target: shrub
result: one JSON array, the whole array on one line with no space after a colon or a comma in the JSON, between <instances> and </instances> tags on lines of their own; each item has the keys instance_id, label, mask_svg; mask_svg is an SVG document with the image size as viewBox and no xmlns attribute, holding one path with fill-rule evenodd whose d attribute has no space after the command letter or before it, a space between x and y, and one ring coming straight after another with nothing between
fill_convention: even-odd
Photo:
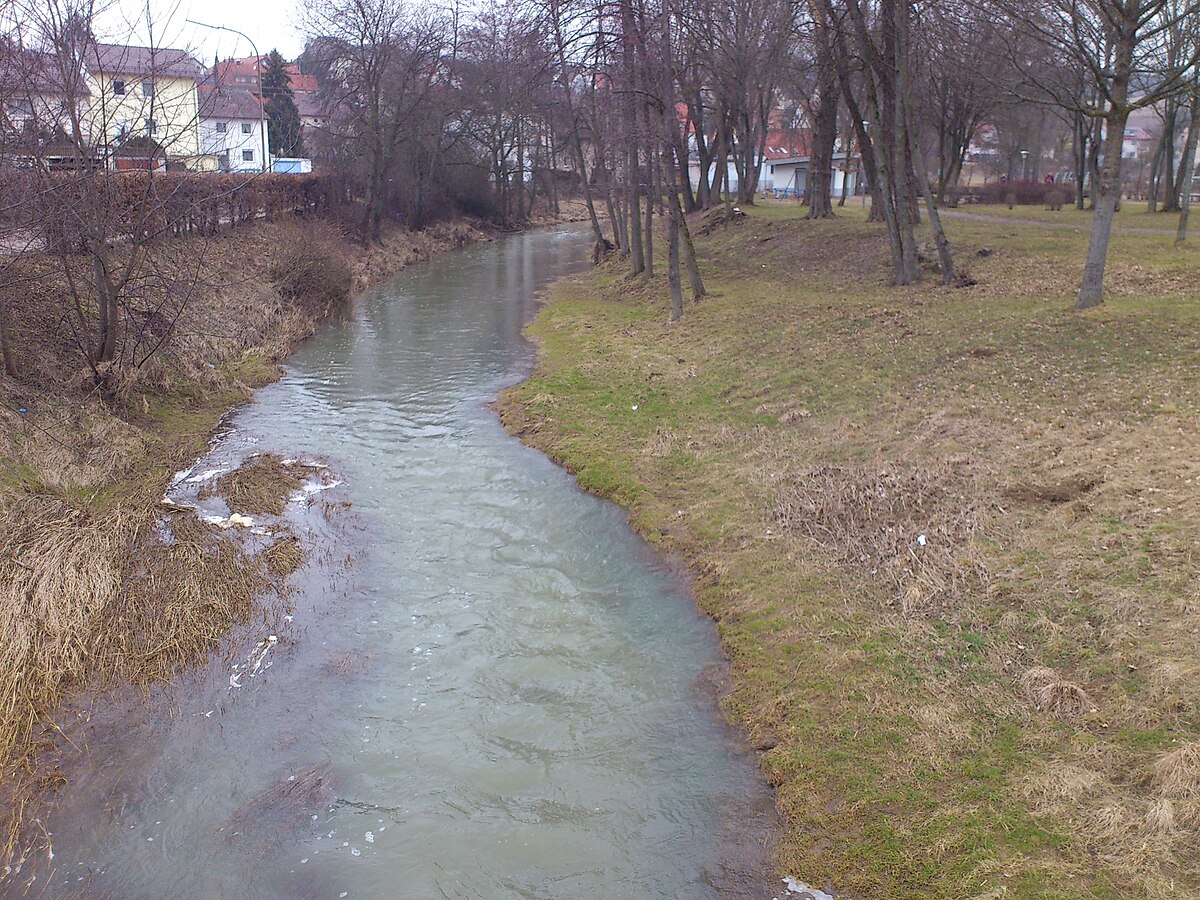
<instances>
[{"instance_id":1,"label":"shrub","mask_svg":"<svg viewBox=\"0 0 1200 900\"><path fill-rule=\"evenodd\" d=\"M274 248L267 275L283 297L308 307L327 310L345 301L350 296L353 280L352 273L342 254L337 236L328 234L321 228L300 226L288 230Z\"/></svg>"},{"instance_id":2,"label":"shrub","mask_svg":"<svg viewBox=\"0 0 1200 900\"><path fill-rule=\"evenodd\" d=\"M1053 194L1062 196L1065 203L1066 187L1058 183L1034 181L1019 181L1015 182L996 182L973 188L963 192L965 197L968 193L975 202L985 204L1027 205L1041 205L1049 203L1049 197Z\"/></svg>"}]
</instances>

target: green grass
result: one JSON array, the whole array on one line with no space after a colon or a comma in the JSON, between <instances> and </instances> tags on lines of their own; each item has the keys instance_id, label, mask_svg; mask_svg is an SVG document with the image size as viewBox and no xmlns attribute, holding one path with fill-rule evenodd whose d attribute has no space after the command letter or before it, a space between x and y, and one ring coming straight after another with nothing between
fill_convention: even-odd
<instances>
[{"instance_id":1,"label":"green grass","mask_svg":"<svg viewBox=\"0 0 1200 900\"><path fill-rule=\"evenodd\" d=\"M501 398L506 424L579 475L582 486L629 506L635 526L693 563L699 604L715 619L735 676L726 711L754 737L777 738L761 763L787 821L778 848L780 870L857 897L1091 897L1200 895L1200 801L1173 797L1177 830L1162 833L1143 823L1157 794L1150 767L1171 748L1200 737L1200 703L1189 686L1200 675L1193 551L1200 537L1200 468L1182 448L1197 445L1200 408L1193 377L1200 359L1200 253L1159 234L1115 234L1106 306L1081 316L1070 310L1087 232L947 218L957 259L980 283L967 289L886 286L884 240L859 207L848 206L832 221L806 222L794 205L750 207L748 219L698 242L710 296L668 326L665 283L625 280L620 261L560 284L529 331L540 344L539 371ZM947 489L924 516L949 529L952 561L980 569L932 608L906 612L885 565L867 564L772 514L781 490L832 464L848 473L819 499L863 524L852 540L870 539L874 527L851 480L885 469ZM1050 665L1058 682L1079 686L1089 704L1078 715L1037 708L1026 675ZM1004 494L1013 485L1054 484L1075 476L1095 477L1099 485L1067 503L1017 501ZM973 542L953 528L964 505L976 509Z\"/></svg>"}]
</instances>

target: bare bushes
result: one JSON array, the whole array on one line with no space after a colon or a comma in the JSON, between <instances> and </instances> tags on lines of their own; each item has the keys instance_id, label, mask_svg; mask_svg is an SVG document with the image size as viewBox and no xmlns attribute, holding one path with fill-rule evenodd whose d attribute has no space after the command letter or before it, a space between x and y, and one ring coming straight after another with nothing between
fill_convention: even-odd
<instances>
[{"instance_id":1,"label":"bare bushes","mask_svg":"<svg viewBox=\"0 0 1200 900\"><path fill-rule=\"evenodd\" d=\"M295 224L282 230L278 240L272 248L267 274L283 298L294 302L320 315L327 314L350 297L353 282L352 272L345 258L341 236L328 227L321 227L311 224Z\"/></svg>"},{"instance_id":2,"label":"bare bushes","mask_svg":"<svg viewBox=\"0 0 1200 900\"><path fill-rule=\"evenodd\" d=\"M988 571L975 545L987 508L976 489L950 467L933 465L922 468L862 468L830 465L794 474L776 491L773 508L774 520L786 530L796 531L815 542L838 563L851 566L888 588L890 604L898 605L905 615L916 615L952 605L956 599L988 582Z\"/></svg>"}]
</instances>

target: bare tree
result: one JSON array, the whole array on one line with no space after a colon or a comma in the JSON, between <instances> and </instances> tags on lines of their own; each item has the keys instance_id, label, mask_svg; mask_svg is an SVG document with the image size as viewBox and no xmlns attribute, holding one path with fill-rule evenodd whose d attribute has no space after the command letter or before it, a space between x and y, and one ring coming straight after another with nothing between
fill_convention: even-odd
<instances>
[{"instance_id":1,"label":"bare tree","mask_svg":"<svg viewBox=\"0 0 1200 900\"><path fill-rule=\"evenodd\" d=\"M1183 53L1171 49L1179 34L1194 34L1200 5L1190 0L1059 0L1033 5L1022 2L1003 6L1017 33L1039 40L1064 66L1084 72L1095 91L1095 102L1087 102L1077 93L1065 93L1061 84L1046 79L1038 87L1061 106L1093 120L1104 135L1092 179L1094 214L1082 281L1074 304L1077 310L1102 304L1105 263L1115 214L1122 192L1122 150L1125 128L1132 111L1154 105L1183 91L1200 55L1194 40Z\"/></svg>"}]
</instances>

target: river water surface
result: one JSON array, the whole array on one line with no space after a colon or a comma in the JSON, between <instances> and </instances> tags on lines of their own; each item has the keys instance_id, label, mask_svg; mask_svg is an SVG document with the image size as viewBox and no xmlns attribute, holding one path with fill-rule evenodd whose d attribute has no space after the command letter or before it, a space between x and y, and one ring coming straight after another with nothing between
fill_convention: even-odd
<instances>
[{"instance_id":1,"label":"river water surface","mask_svg":"<svg viewBox=\"0 0 1200 900\"><path fill-rule=\"evenodd\" d=\"M586 265L587 235L565 229L519 235L439 258L358 299L348 320L325 327L289 361L287 376L238 411L211 453L177 484L175 493L252 452L268 450L328 463L320 513L293 516L314 558L299 574L289 618L269 621L209 671L200 684L148 703L128 703L93 744L49 821L55 859L37 886L46 892L128 897L658 897L767 896L730 865L730 834L744 830L762 792L752 762L738 753L701 682L720 658L714 632L679 581L628 528L619 509L580 492L566 473L507 435L485 403L498 389L528 371L533 352L520 334L546 284ZM279 631L257 673L245 666L257 640Z\"/></svg>"}]
</instances>

